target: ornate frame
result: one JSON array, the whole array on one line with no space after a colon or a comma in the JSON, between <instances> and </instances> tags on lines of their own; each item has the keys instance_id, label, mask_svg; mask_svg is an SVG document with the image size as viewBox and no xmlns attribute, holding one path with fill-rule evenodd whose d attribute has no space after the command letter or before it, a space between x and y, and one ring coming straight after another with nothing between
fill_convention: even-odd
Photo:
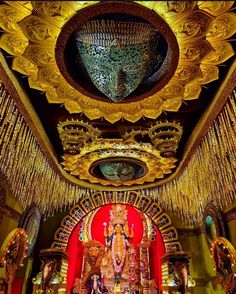
<instances>
[{"instance_id":1,"label":"ornate frame","mask_svg":"<svg viewBox=\"0 0 236 294\"><path fill-rule=\"evenodd\" d=\"M205 223L205 218L206 220L207 216L211 216L215 225L216 229L216 237L226 237L226 229L222 213L218 207L212 202L211 202L207 204L204 210L203 217L203 231L205 235L208 245L211 247L214 240L210 240Z\"/></svg>"}]
</instances>

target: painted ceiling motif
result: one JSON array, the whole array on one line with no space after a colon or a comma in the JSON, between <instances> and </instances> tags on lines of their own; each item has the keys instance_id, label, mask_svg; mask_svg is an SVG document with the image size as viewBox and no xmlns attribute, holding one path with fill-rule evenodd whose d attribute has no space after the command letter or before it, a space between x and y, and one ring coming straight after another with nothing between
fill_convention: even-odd
<instances>
[{"instance_id":1,"label":"painted ceiling motif","mask_svg":"<svg viewBox=\"0 0 236 294\"><path fill-rule=\"evenodd\" d=\"M236 30L236 17L233 11L235 1L112 1L22 1L5 1L0 6L0 26L3 31L0 40L0 45L7 63L12 69L22 88L27 94L50 140L51 146L47 145L49 159L51 151L56 154L57 160L63 168L62 176L66 178L68 173L72 176L72 182L82 187L94 189L128 190L155 187L169 181L171 175L181 168L200 138L191 134L200 120L214 119L207 108L217 102L215 96L233 63L234 49L231 39ZM43 141L43 133L39 141Z\"/></svg>"}]
</instances>

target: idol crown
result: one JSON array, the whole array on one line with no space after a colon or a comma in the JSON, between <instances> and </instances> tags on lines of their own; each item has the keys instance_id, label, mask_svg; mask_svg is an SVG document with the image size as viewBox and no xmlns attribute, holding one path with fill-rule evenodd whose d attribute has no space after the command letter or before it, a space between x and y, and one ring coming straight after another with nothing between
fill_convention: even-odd
<instances>
[{"instance_id":1,"label":"idol crown","mask_svg":"<svg viewBox=\"0 0 236 294\"><path fill-rule=\"evenodd\" d=\"M114 205L113 204L112 209L110 212L110 220L113 226L115 226L117 224L125 225L127 221L127 211L125 206L118 205Z\"/></svg>"}]
</instances>

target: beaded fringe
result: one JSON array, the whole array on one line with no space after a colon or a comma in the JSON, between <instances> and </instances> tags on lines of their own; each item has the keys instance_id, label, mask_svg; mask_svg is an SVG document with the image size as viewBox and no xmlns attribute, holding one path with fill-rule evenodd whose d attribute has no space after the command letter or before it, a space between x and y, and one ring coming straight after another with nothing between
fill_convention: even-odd
<instances>
[{"instance_id":1,"label":"beaded fringe","mask_svg":"<svg viewBox=\"0 0 236 294\"><path fill-rule=\"evenodd\" d=\"M139 190L139 194L145 194L155 199L163 208L176 214L184 221L189 224L197 224L201 222L202 214L205 206L209 201L213 201L222 209L232 203L235 199L236 138L236 92L233 91L224 107L193 155L183 173L177 178L171 182L157 188ZM11 187L13 195L17 198L24 209L33 202L41 208L41 212L47 216L53 214L60 209L65 209L70 205L78 203L80 198L85 195L91 195L96 191L88 189L85 189L67 182L62 179L51 167L46 157L40 148L32 133L18 109L2 83L0 81L0 169L6 177Z\"/></svg>"}]
</instances>

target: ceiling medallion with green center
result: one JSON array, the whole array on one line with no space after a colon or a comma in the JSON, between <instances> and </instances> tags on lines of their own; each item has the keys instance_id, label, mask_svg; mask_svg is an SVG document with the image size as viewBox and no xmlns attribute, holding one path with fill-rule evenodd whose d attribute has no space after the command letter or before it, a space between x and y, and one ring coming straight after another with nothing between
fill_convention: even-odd
<instances>
[{"instance_id":1,"label":"ceiling medallion with green center","mask_svg":"<svg viewBox=\"0 0 236 294\"><path fill-rule=\"evenodd\" d=\"M23 2L10 1L0 5L0 26L4 32L1 37L0 47L14 56L12 65L13 69L28 77L29 87L45 92L48 102L63 104L70 113L83 113L90 119L104 118L109 122L113 123L123 118L131 122L135 122L144 116L155 120L164 111L178 111L184 100L198 99L203 85L218 79L218 66L234 55L234 51L228 39L234 34L236 21L234 13L229 11L234 1L137 1L133 2L105 1L77 1L59 2L41 1ZM133 25L134 32L139 26L142 33L134 41L128 33ZM95 47L102 49L93 56L95 48L86 52L91 45L91 40L96 40ZM132 50L137 53L137 71L130 66L135 60ZM117 33L119 26L124 27L124 39ZM103 73L97 73L96 63L102 66ZM112 71L106 67L111 58L113 62ZM103 33L103 37L97 37L98 25ZM112 29L117 37L109 39ZM91 63L94 59L94 72L91 71ZM93 28L93 32L88 35L88 28ZM141 52L145 55L140 60ZM105 46L98 45L103 41ZM164 49L159 45L164 44ZM155 55L150 57L150 52Z\"/></svg>"}]
</instances>

